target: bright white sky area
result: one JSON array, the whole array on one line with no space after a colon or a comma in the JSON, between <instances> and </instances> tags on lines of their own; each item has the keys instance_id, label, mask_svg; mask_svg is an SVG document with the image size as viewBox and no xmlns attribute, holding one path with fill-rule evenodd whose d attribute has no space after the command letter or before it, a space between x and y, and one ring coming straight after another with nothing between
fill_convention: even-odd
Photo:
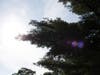
<instances>
[{"instance_id":1,"label":"bright white sky area","mask_svg":"<svg viewBox=\"0 0 100 75\"><path fill-rule=\"evenodd\" d=\"M62 19L67 21L69 22L76 21L78 20L78 16L74 15L76 14L71 13L65 8L64 7L61 3L57 3L57 0L0 0L0 75L11 75L12 73L16 73L20 68L25 67L33 70L37 72L37 75L43 74L42 73L47 70L43 69L37 67L33 65L33 62L37 62L39 60L44 56L47 51L47 49L46 48L42 49L43 48L38 48L34 45L31 45L30 42L20 41L21 40L16 40L15 37L20 34L24 34L32 28L27 24L29 23L31 19L36 20L41 20L41 19L46 17L51 18L61 17Z\"/></svg>"}]
</instances>

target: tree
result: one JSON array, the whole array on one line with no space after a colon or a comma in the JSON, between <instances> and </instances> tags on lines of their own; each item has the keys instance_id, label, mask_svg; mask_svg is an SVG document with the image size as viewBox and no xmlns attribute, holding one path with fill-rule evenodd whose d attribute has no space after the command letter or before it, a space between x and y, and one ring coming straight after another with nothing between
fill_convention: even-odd
<instances>
[{"instance_id":1,"label":"tree","mask_svg":"<svg viewBox=\"0 0 100 75\"><path fill-rule=\"evenodd\" d=\"M17 72L19 73L15 73L11 75L35 75L36 72L26 68L22 68Z\"/></svg>"},{"instance_id":2,"label":"tree","mask_svg":"<svg viewBox=\"0 0 100 75\"><path fill-rule=\"evenodd\" d=\"M43 59L38 62L37 61L37 65L41 65L46 68L53 71L56 75L60 74L61 75L99 75L100 73L100 60L99 62L100 54L100 16L100 9L99 0L59 0L59 1L64 3L65 6L69 1L71 3L70 7L74 13L81 15L81 21L80 21L76 23L67 23L67 22L60 19L61 18L54 19L56 20L49 19L45 19L39 22L35 20L33 20L29 23L32 25L36 27L36 29L30 31L30 33L26 35L24 35L20 38L24 41L29 41L33 44L35 44L39 47L46 47L50 50L49 51ZM51 74L50 72L48 75Z\"/></svg>"},{"instance_id":3,"label":"tree","mask_svg":"<svg viewBox=\"0 0 100 75\"><path fill-rule=\"evenodd\" d=\"M32 44L37 44L38 47L46 47L50 48L50 50L47 54L42 60L38 62L38 66L39 65L45 66L44 67L54 71L55 72L64 72L66 74L70 75L77 74L75 75L81 74L81 73L85 75L86 74L92 74L97 72L93 71L97 69L95 65L99 65L99 61L98 60L100 56L100 50L99 52L100 46L100 42L97 40L100 40L99 31L100 26L96 25L94 20L91 21L91 16L89 19L89 17L77 23L71 23L69 24L59 18L55 20L41 21L42 22L31 21L31 24L37 27L37 29L31 31L30 34L27 35L22 38L23 39L24 37L24 40L30 40ZM96 27L93 27L94 25ZM93 26L91 26L92 24Z\"/></svg>"},{"instance_id":4,"label":"tree","mask_svg":"<svg viewBox=\"0 0 100 75\"><path fill-rule=\"evenodd\" d=\"M61 2L65 5L68 3L66 2L71 2L71 5L70 6L73 12L77 13L78 14L82 14L80 15L85 14L93 13L97 16L100 17L100 6L99 2L100 2L99 0L59 0L59 2Z\"/></svg>"}]
</instances>

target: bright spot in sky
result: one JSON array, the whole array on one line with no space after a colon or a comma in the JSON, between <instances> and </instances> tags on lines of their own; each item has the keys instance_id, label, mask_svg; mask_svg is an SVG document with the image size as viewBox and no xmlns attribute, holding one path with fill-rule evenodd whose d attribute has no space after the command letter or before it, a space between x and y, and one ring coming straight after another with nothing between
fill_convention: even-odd
<instances>
[{"instance_id":1,"label":"bright spot in sky","mask_svg":"<svg viewBox=\"0 0 100 75\"><path fill-rule=\"evenodd\" d=\"M14 14L9 14L11 15L8 15L5 19L3 23L2 34L2 41L4 45L7 44L5 45L9 47L9 44L11 47L11 45L15 45L16 41L17 42L14 38L15 37L20 33L25 32L24 26L23 28L21 24L22 24L22 20L21 22L20 18L18 18L18 16ZM14 46L12 46L12 47L13 47Z\"/></svg>"},{"instance_id":2,"label":"bright spot in sky","mask_svg":"<svg viewBox=\"0 0 100 75\"><path fill-rule=\"evenodd\" d=\"M41 69L37 67L32 64L33 62L37 62L40 58L42 58L47 51L46 48L43 50L40 48L36 48L36 46L32 45L28 42L25 42L17 40L15 37L21 33L21 34L28 33L26 32L28 28L27 25L23 25L22 20L19 16L18 18L18 15L14 14L9 14L9 15L5 17L3 22L2 25L3 25L2 30L1 37L2 49L0 51L1 52L3 53L0 53L1 55L0 59L1 63L3 63L4 64L5 62L5 66L6 68L9 67L9 70L13 71L11 73L17 72L19 68L20 69L22 67L30 68L31 69L38 72L39 74L43 72L44 68L43 70L39 70ZM7 60L6 58L7 56ZM13 61L13 65L12 63Z\"/></svg>"}]
</instances>

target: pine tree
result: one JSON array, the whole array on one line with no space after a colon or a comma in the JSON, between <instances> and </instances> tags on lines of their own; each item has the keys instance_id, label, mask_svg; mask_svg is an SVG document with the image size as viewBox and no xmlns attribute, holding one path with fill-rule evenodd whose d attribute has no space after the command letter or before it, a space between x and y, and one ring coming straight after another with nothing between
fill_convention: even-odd
<instances>
[{"instance_id":1,"label":"pine tree","mask_svg":"<svg viewBox=\"0 0 100 75\"><path fill-rule=\"evenodd\" d=\"M60 19L61 18L54 19L56 20L49 19L45 19L39 22L35 20L33 20L29 23L32 25L36 27L36 29L30 31L30 33L21 37L22 40L31 42L31 44L35 44L39 47L47 47L49 50L49 52L45 55L43 59L38 62L37 61L37 65L40 65L53 71L53 73L46 74L49 75L49 74L56 75L99 75L100 73L100 60L99 62L100 54L100 9L99 0L59 0L59 2L63 2L63 3L66 7L68 2L69 2L72 4L69 6L72 11L73 12L79 15L81 15L81 21L80 21L76 23L67 23L67 22Z\"/></svg>"}]
</instances>

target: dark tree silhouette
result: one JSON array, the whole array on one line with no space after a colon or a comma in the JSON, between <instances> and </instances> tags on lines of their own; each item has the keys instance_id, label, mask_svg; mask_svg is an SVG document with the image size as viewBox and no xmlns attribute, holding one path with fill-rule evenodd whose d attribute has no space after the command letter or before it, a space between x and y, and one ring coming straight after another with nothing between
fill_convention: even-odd
<instances>
[{"instance_id":1,"label":"dark tree silhouette","mask_svg":"<svg viewBox=\"0 0 100 75\"><path fill-rule=\"evenodd\" d=\"M78 14L86 14L91 12L100 17L100 3L99 5L100 1L98 0L59 0L59 2L61 2L65 5L68 3L66 2L71 2L70 8L71 6L72 11Z\"/></svg>"},{"instance_id":2,"label":"dark tree silhouette","mask_svg":"<svg viewBox=\"0 0 100 75\"><path fill-rule=\"evenodd\" d=\"M19 73L15 73L11 75L35 75L36 72L26 68L22 68L17 72Z\"/></svg>"},{"instance_id":3,"label":"dark tree silhouette","mask_svg":"<svg viewBox=\"0 0 100 75\"><path fill-rule=\"evenodd\" d=\"M30 33L22 38L23 40L27 40L31 41L32 44L37 44L38 47L46 47L50 48L49 52L46 55L43 59L44 60L39 61L37 64L49 69L57 73L62 73L70 75L81 75L79 74L85 75L85 74L89 75L99 73L100 67L99 69L100 64L99 60L98 60L100 56L100 34L99 36L100 31L100 27L94 18L94 16L92 15L86 18L85 16L80 22L76 23L72 23L68 24L68 23L64 21L59 18L55 20L45 20L38 22L33 20L29 23L37 27L37 29L32 30Z\"/></svg>"},{"instance_id":4,"label":"dark tree silhouette","mask_svg":"<svg viewBox=\"0 0 100 75\"><path fill-rule=\"evenodd\" d=\"M29 34L21 36L21 39L24 41L29 41L32 43L30 44L35 44L39 47L47 47L49 50L49 52L45 55L43 59L38 62L37 61L37 65L40 65L53 71L53 73L45 73L44 75L82 75L100 75L100 60L99 62L100 54L100 9L99 0L59 0L59 2L63 2L64 5L70 7L71 10L75 13L81 15L81 21L80 21L76 23L67 23L67 22L60 19L61 18L54 19L56 20L49 19L45 19L39 22L35 20L33 20L28 24L30 24L36 27L36 29L31 30L29 33ZM69 5L67 5L68 2L72 3Z\"/></svg>"}]
</instances>

